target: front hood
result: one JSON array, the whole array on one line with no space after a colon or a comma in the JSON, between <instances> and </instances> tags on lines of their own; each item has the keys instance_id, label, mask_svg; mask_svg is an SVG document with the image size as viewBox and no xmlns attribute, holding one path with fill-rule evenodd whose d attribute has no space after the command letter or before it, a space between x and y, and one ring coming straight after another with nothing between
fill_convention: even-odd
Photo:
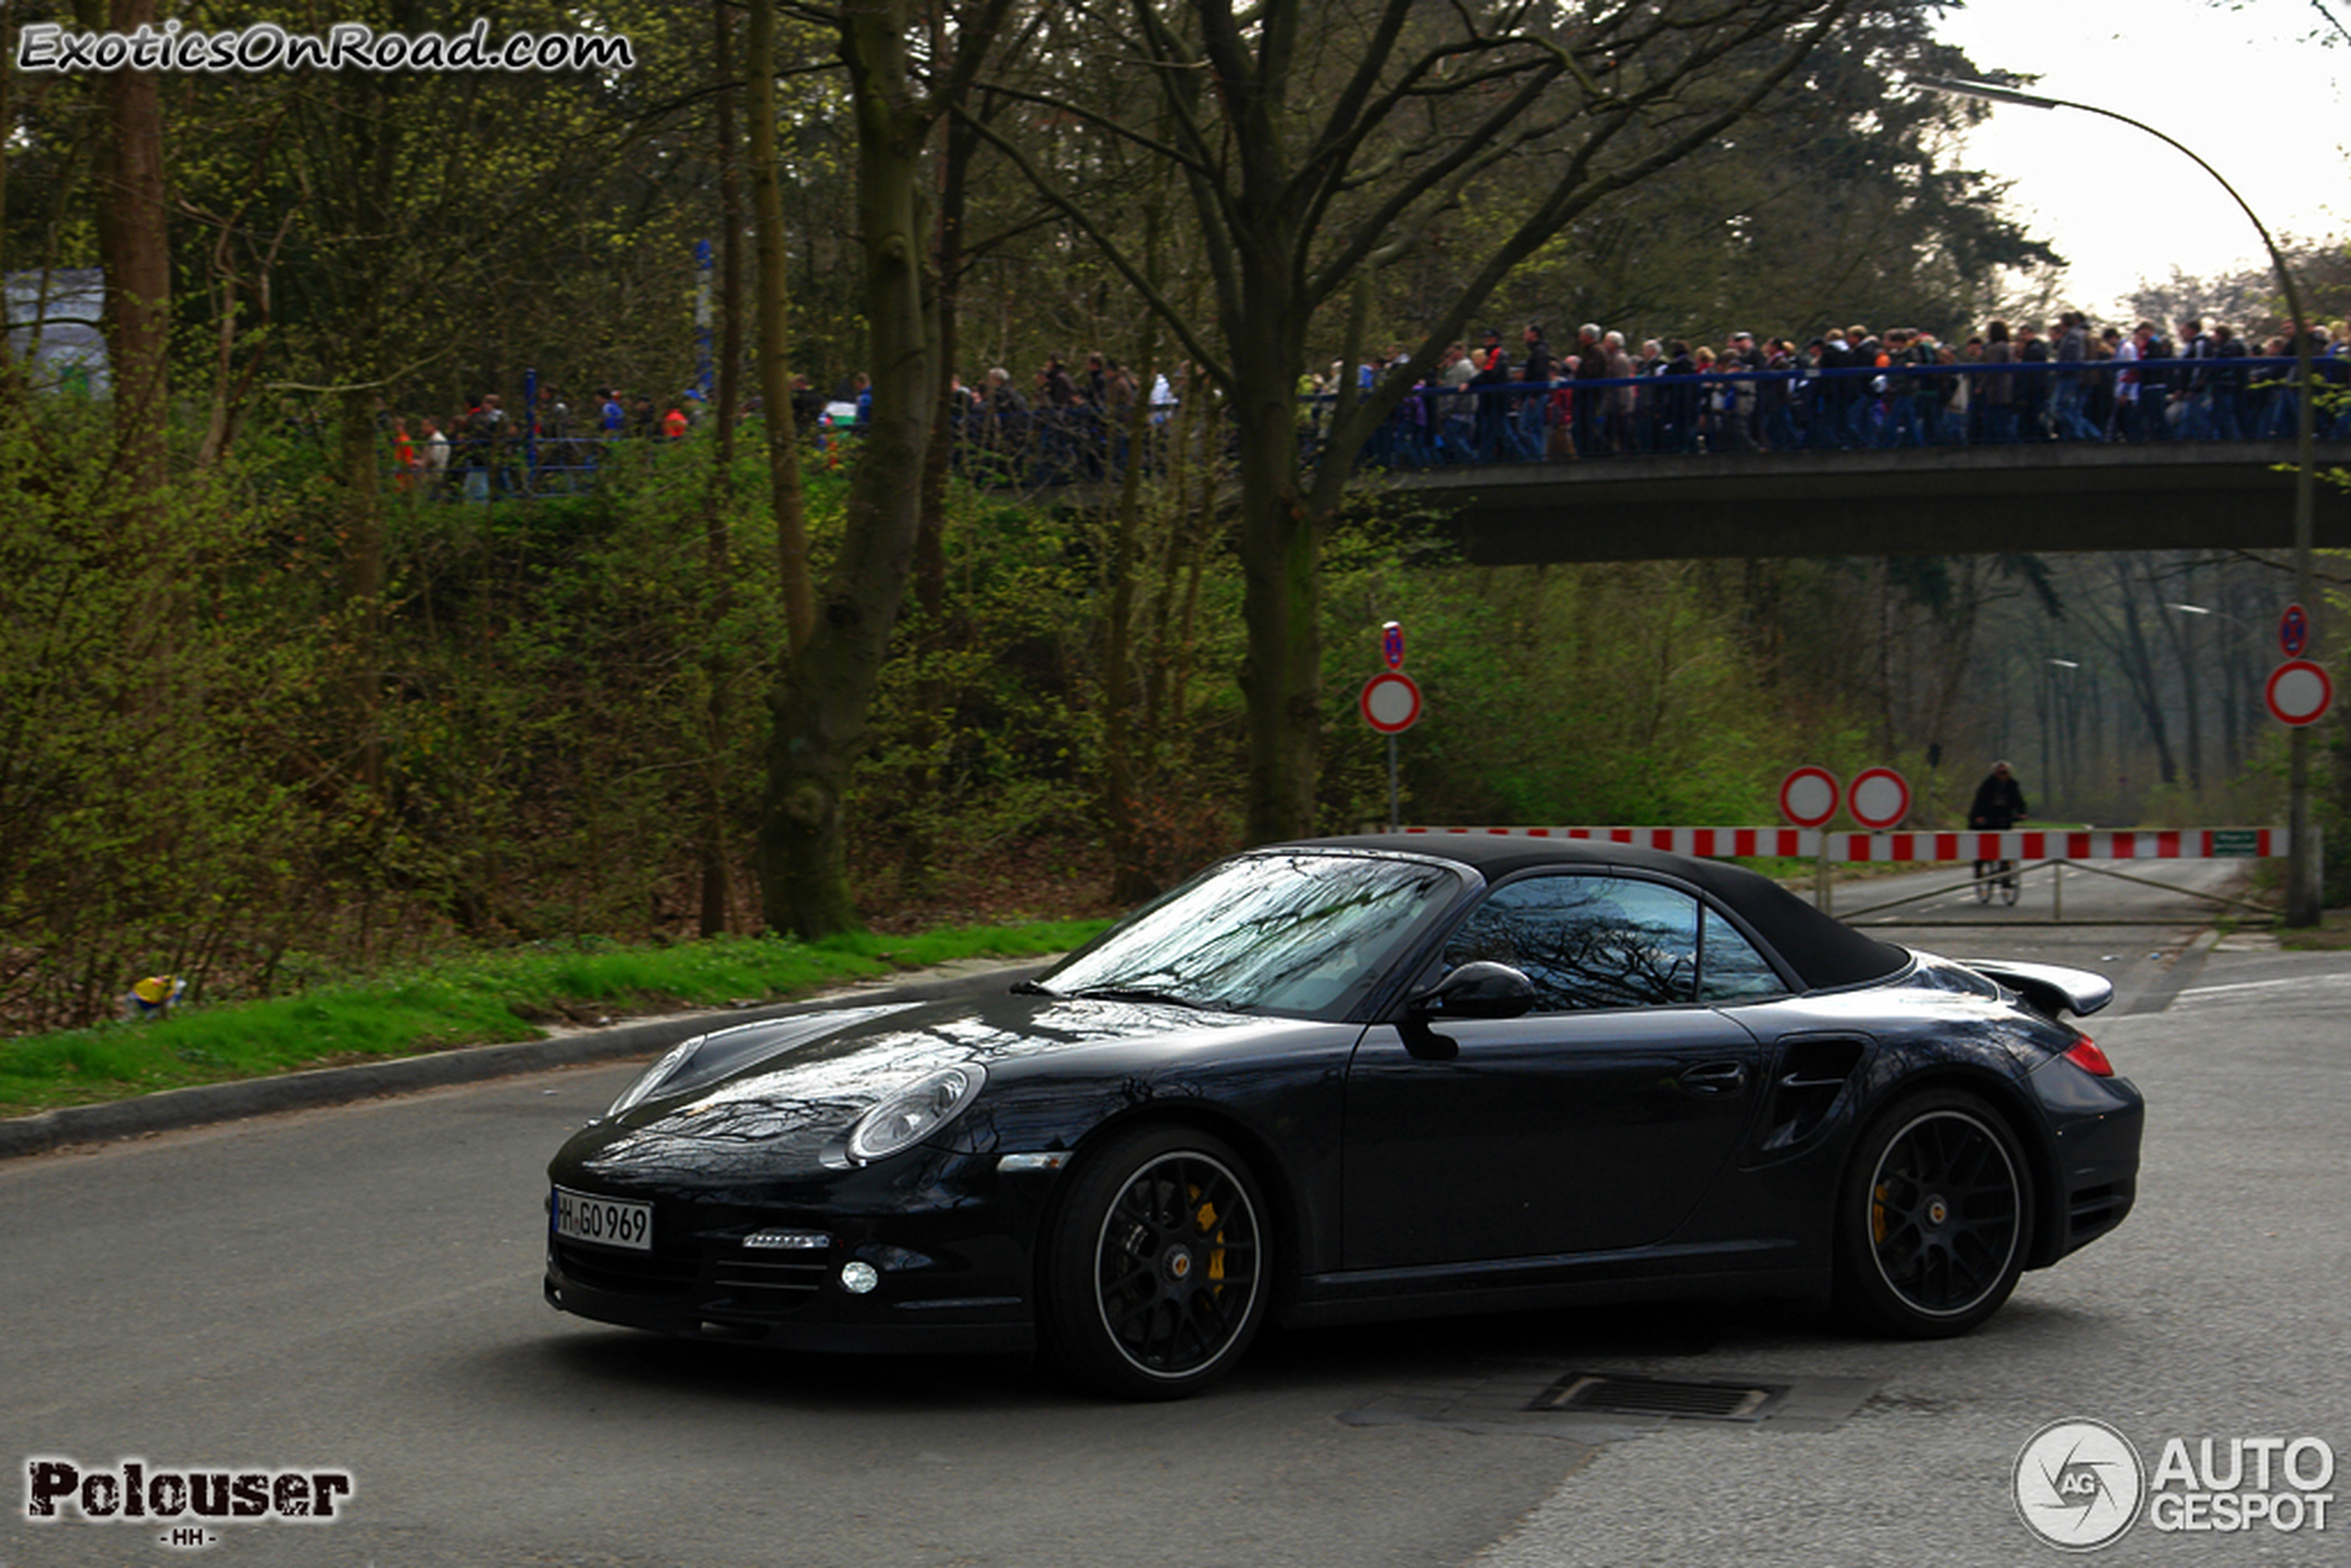
<instances>
[{"instance_id":1,"label":"front hood","mask_svg":"<svg viewBox=\"0 0 2351 1568\"><path fill-rule=\"evenodd\" d=\"M701 1143L759 1143L772 1154L803 1156L830 1164L858 1119L885 1097L939 1068L976 1062L996 1080L1039 1058L1126 1042L1150 1041L1154 1054L1182 1054L1209 1048L1232 1027L1264 1022L1240 1014L1205 1012L1175 1004L1008 995L977 1002L814 1010L777 1020L737 1027L688 1041L659 1062L602 1120L607 1159L681 1139Z\"/></svg>"}]
</instances>

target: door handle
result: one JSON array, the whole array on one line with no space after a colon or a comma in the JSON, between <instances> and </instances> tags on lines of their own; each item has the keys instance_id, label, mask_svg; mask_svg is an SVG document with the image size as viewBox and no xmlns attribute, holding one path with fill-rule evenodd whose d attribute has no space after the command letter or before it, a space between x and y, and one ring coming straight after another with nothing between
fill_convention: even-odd
<instances>
[{"instance_id":1,"label":"door handle","mask_svg":"<svg viewBox=\"0 0 2351 1568\"><path fill-rule=\"evenodd\" d=\"M1737 1063L1718 1063L1693 1067L1684 1072L1677 1080L1691 1092L1710 1095L1731 1093L1742 1089L1747 1077L1747 1066Z\"/></svg>"}]
</instances>

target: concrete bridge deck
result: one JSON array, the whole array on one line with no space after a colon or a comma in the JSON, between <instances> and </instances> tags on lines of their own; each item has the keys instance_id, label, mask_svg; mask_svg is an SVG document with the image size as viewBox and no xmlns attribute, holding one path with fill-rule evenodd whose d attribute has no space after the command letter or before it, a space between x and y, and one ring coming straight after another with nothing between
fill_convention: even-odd
<instances>
[{"instance_id":1,"label":"concrete bridge deck","mask_svg":"<svg viewBox=\"0 0 2351 1568\"><path fill-rule=\"evenodd\" d=\"M1362 485L1446 513L1472 561L1483 565L1676 558L1729 558L2219 548L2284 549L2293 545L2293 442L2046 442L1793 453L1731 453L1474 465L1364 475ZM2351 492L2321 477L2315 490L2314 542L2320 548L2351 548ZM2321 442L2319 467L2351 467L2351 442Z\"/></svg>"}]
</instances>

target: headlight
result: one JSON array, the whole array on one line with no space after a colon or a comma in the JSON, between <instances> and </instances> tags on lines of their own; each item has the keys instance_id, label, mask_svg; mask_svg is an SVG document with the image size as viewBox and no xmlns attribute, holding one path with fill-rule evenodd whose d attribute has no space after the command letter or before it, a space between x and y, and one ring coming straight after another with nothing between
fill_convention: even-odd
<instances>
[{"instance_id":1,"label":"headlight","mask_svg":"<svg viewBox=\"0 0 2351 1568\"><path fill-rule=\"evenodd\" d=\"M887 1096L859 1119L848 1138L847 1151L853 1163L867 1164L886 1157L934 1134L967 1108L985 1083L985 1070L976 1063L938 1070Z\"/></svg>"}]
</instances>

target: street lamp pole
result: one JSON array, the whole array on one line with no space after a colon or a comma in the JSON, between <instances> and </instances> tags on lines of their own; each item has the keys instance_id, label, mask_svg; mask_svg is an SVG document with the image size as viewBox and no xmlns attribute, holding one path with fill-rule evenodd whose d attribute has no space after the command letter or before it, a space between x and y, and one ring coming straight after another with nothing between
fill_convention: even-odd
<instances>
[{"instance_id":1,"label":"street lamp pole","mask_svg":"<svg viewBox=\"0 0 2351 1568\"><path fill-rule=\"evenodd\" d=\"M2285 297L2295 351L2298 385L2294 521L2295 601L2307 606L2315 604L2313 566L2315 394L2309 326L2294 273L2265 224L2232 184L2200 156L2167 133L2128 116L2096 106L2030 93L1996 83L1915 77L1916 86L1942 93L2041 109L2072 109L2114 120L2157 138L2190 159L2223 189L2258 232ZM2289 737L2289 856L2285 922L2290 927L2314 927L2320 922L2320 867L2310 818L2308 726L2296 725Z\"/></svg>"},{"instance_id":2,"label":"street lamp pole","mask_svg":"<svg viewBox=\"0 0 2351 1568\"><path fill-rule=\"evenodd\" d=\"M2048 656L2045 662L2045 678L2048 690L2048 710L2057 717L2057 743L2053 760L2046 723L2043 739L2043 769L2047 803L2053 807L2062 799L2070 815L2077 815L2071 790L2079 785L2080 766L2078 757L2080 700L2077 683L2046 671L2077 672L2082 666L2077 660ZM2066 787L2060 790L2060 771Z\"/></svg>"}]
</instances>

